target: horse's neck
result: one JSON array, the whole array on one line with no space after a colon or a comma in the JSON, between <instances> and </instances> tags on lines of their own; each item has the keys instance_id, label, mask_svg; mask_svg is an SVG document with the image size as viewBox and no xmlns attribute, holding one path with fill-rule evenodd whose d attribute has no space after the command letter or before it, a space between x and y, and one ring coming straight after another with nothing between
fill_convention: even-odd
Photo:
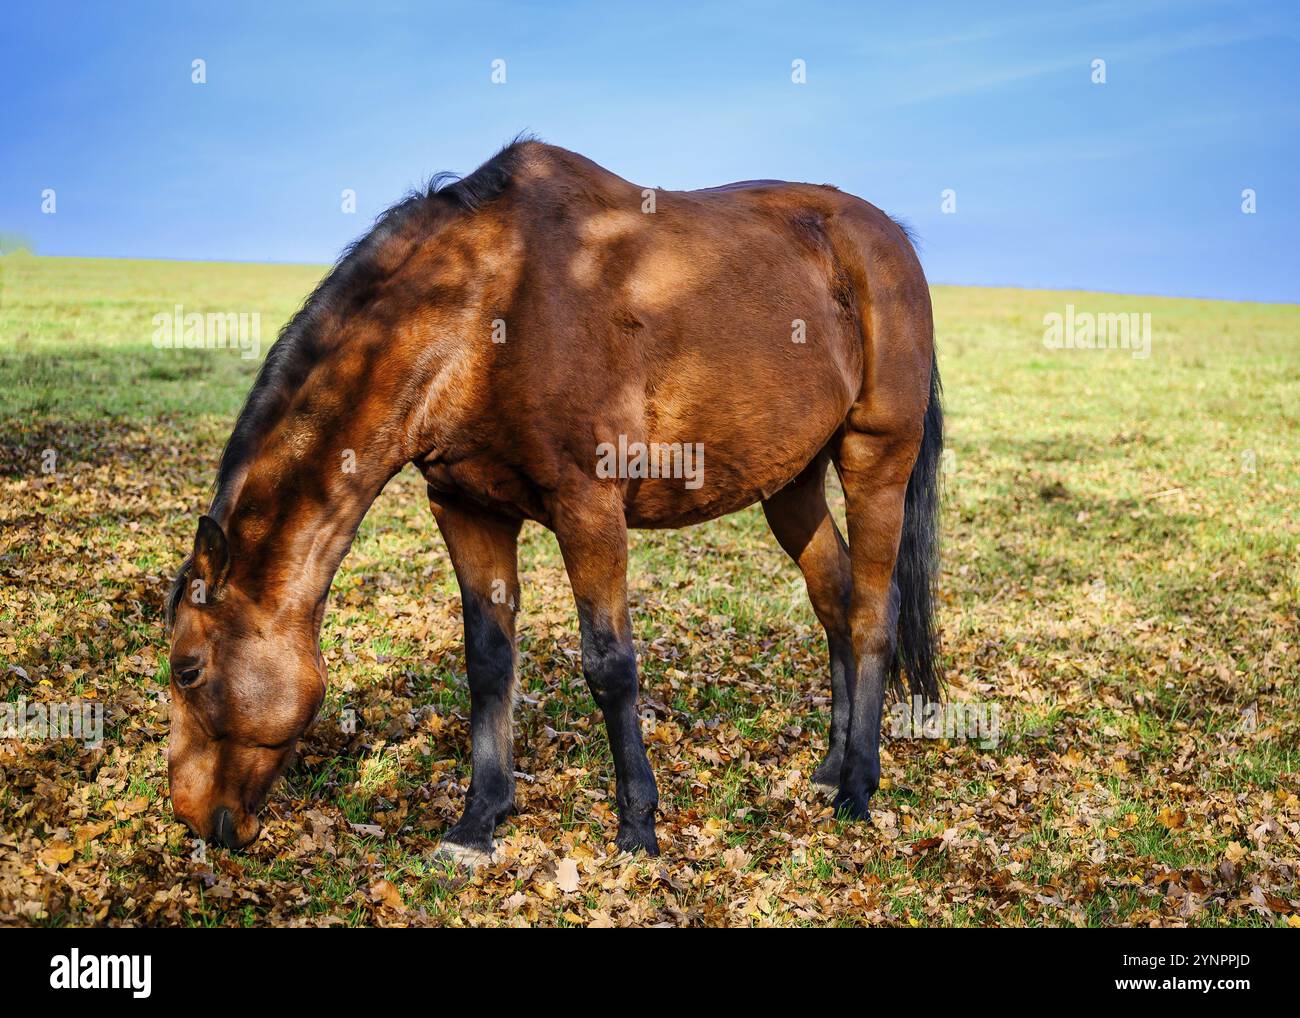
<instances>
[{"instance_id":1,"label":"horse's neck","mask_svg":"<svg viewBox=\"0 0 1300 1018\"><path fill-rule=\"evenodd\" d=\"M377 332L361 335L330 350L292 397L284 413L270 425L217 521L226 528L232 543L232 579L259 601L279 607L285 615L316 620L332 579L366 512L390 479L418 452L422 439L420 421L428 417L445 353L414 338L400 343Z\"/></svg>"}]
</instances>

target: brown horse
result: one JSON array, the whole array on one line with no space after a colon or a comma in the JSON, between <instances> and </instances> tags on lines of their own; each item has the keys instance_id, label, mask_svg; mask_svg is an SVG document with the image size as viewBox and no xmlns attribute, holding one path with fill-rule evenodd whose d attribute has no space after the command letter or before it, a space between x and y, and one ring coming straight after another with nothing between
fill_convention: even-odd
<instances>
[{"instance_id":1,"label":"brown horse","mask_svg":"<svg viewBox=\"0 0 1300 1018\"><path fill-rule=\"evenodd\" d=\"M828 754L813 781L834 788L836 808L864 819L880 773L878 747L885 686L904 672L914 693L937 696L931 613L936 558L937 468L943 432L928 285L905 231L875 207L831 187L758 180L690 193L642 189L571 152L529 140L513 143L464 180L436 183L392 208L340 259L271 348L221 459L215 494L170 597L172 712L168 767L174 811L200 837L238 848L257 836L259 806L323 702L326 678L318 638L329 587L364 515L390 478L409 462L421 471L461 589L471 695L472 775L462 819L444 836L443 850L472 862L491 855L494 829L514 806L512 711L515 690L516 542L523 520L535 520L555 532L578 606L584 674L607 725L616 775L620 849L656 851L657 789L641 738L635 653L626 588L627 528L677 528L762 503L772 531L800 569L829 642L833 699ZM835 463L847 499L848 543L841 538L823 495L827 463Z\"/></svg>"}]
</instances>

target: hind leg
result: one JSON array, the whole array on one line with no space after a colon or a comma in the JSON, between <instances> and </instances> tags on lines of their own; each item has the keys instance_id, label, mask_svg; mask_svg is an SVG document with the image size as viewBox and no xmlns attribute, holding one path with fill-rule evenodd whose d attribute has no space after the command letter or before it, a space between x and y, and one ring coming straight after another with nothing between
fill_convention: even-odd
<instances>
[{"instance_id":1,"label":"hind leg","mask_svg":"<svg viewBox=\"0 0 1300 1018\"><path fill-rule=\"evenodd\" d=\"M901 534L906 483L911 464L905 445L884 440L877 436L850 433L845 437L837 464L846 496L853 589L849 615L856 670L848 685L849 729L834 807L854 819L869 818L869 800L880 784L879 741L888 662L893 650L898 604L891 596L891 581Z\"/></svg>"},{"instance_id":2,"label":"hind leg","mask_svg":"<svg viewBox=\"0 0 1300 1018\"><path fill-rule=\"evenodd\" d=\"M892 416L887 403L872 410L859 406L851 415L835 459L846 497L852 579L849 625L857 669L849 685L849 733L835 801L836 809L855 819L869 818L868 802L880 784L879 744L883 703L891 658L894 653L899 604L893 576L901 539L907 483L921 443L921 413Z\"/></svg>"},{"instance_id":3,"label":"hind leg","mask_svg":"<svg viewBox=\"0 0 1300 1018\"><path fill-rule=\"evenodd\" d=\"M849 625L852 578L849 552L827 504L824 487L827 458L821 455L786 487L763 503L766 518L777 541L802 570L811 604L826 633L829 648L832 700L832 716L827 755L812 777L812 784L829 793L838 788L849 729L850 712L848 682L856 674Z\"/></svg>"}]
</instances>

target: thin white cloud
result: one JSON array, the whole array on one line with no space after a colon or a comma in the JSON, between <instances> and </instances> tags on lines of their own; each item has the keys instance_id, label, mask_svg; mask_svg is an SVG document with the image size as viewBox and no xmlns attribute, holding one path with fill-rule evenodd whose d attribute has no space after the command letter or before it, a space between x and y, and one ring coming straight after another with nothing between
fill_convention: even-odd
<instances>
[{"instance_id":1,"label":"thin white cloud","mask_svg":"<svg viewBox=\"0 0 1300 1018\"><path fill-rule=\"evenodd\" d=\"M1071 56L1048 61L1020 65L951 81L936 87L913 91L900 88L890 100L873 104L873 109L882 110L909 107L996 89L1018 82L1069 71L1077 72L1086 81L1091 57ZM1278 31L1271 27L1238 26L1234 28L1206 26L1184 32L1174 37L1154 36L1126 45L1093 47L1092 56L1104 58L1110 66L1137 60L1146 62L1189 51L1235 45L1278 37Z\"/></svg>"}]
</instances>

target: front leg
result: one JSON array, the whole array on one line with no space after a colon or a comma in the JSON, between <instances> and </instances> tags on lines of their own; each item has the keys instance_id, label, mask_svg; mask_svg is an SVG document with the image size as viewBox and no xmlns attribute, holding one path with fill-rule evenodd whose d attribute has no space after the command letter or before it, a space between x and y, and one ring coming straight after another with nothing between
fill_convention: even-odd
<instances>
[{"instance_id":1,"label":"front leg","mask_svg":"<svg viewBox=\"0 0 1300 1018\"><path fill-rule=\"evenodd\" d=\"M521 522L476 511L470 512L437 498L430 491L430 500L440 531L444 536L460 587L465 629L466 666L471 696L471 779L463 816L446 834L438 852L473 866L491 860L495 827L513 810L515 781L514 776L512 714L516 688L515 667L515 615L518 609L517 540Z\"/></svg>"},{"instance_id":2,"label":"front leg","mask_svg":"<svg viewBox=\"0 0 1300 1018\"><path fill-rule=\"evenodd\" d=\"M627 529L622 503L614 486L592 484L591 488L565 501L554 513L556 533L579 611L584 676L604 717L615 768L619 827L614 844L625 851L644 849L650 856L659 854L654 822L659 797L642 739L637 706L638 681L627 596Z\"/></svg>"}]
</instances>

